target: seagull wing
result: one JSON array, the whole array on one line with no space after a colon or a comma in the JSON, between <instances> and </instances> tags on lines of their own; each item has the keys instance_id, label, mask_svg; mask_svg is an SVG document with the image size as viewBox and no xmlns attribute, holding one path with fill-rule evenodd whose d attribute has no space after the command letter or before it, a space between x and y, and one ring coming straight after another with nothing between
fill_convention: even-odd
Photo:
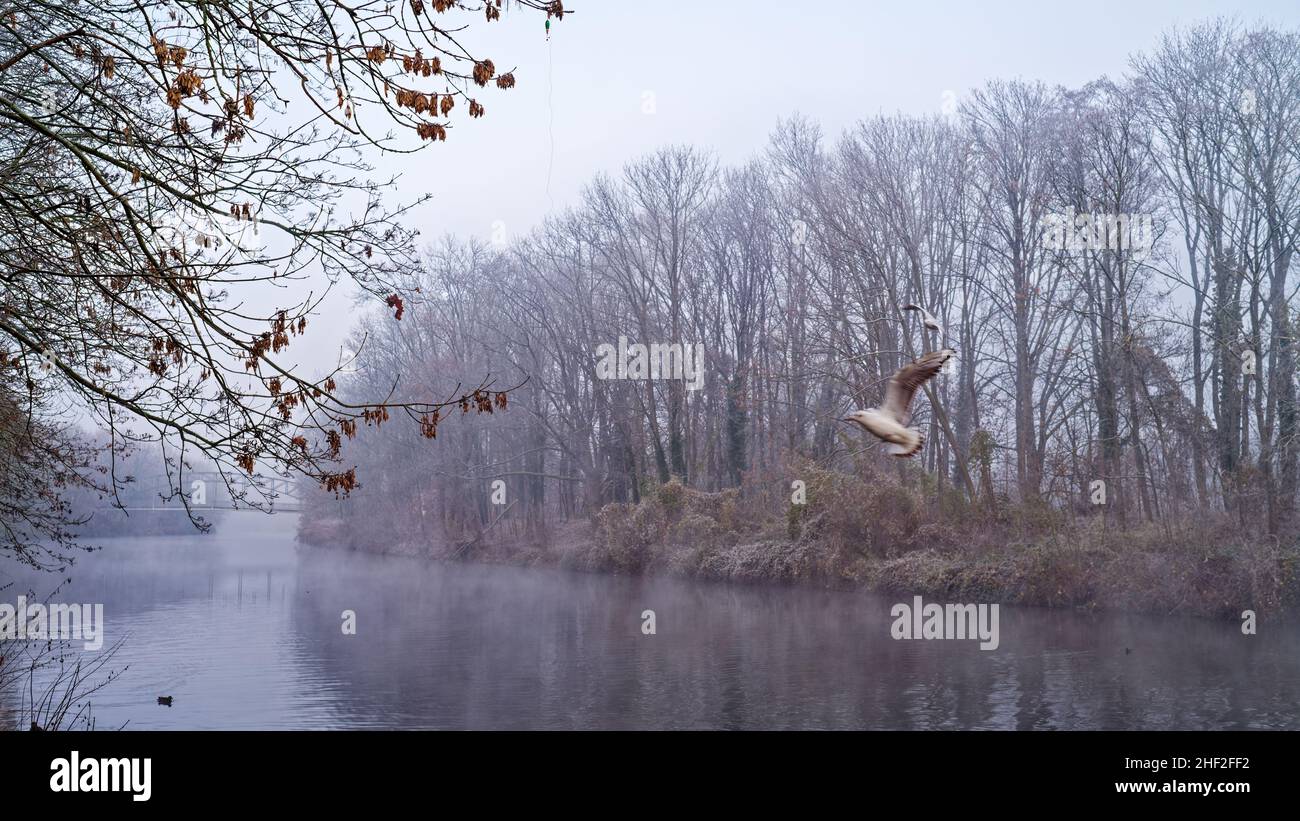
<instances>
[{"instance_id":1,"label":"seagull wing","mask_svg":"<svg viewBox=\"0 0 1300 821\"><path fill-rule=\"evenodd\" d=\"M944 348L924 355L899 369L890 380L888 384L884 403L881 410L888 413L902 425L906 425L910 420L909 406L916 392L921 385L939 372L945 362L955 354L953 350Z\"/></svg>"}]
</instances>

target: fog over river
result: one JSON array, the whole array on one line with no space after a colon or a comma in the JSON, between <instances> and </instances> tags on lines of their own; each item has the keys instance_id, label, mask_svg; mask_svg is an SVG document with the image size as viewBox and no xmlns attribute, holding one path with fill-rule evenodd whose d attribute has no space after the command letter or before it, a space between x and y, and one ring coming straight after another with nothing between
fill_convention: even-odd
<instances>
[{"instance_id":1,"label":"fog over river","mask_svg":"<svg viewBox=\"0 0 1300 821\"><path fill-rule=\"evenodd\" d=\"M1300 728L1300 627L1262 622L1256 636L1243 636L1238 623L1001 607L999 648L981 652L978 641L901 641L890 638L891 606L911 598L793 587L728 585L673 578L629 578L540 568L430 563L412 559L296 548L294 515L231 514L212 534L105 540L104 550L78 562L57 601L104 604L107 646L125 639L110 665L121 675L92 698L97 727L174 729L403 728L491 729L774 728L909 729ZM356 611L356 635L344 635L342 613ZM655 634L641 632L645 610L655 611ZM10 586L0 600L12 603L20 586Z\"/></svg>"}]
</instances>

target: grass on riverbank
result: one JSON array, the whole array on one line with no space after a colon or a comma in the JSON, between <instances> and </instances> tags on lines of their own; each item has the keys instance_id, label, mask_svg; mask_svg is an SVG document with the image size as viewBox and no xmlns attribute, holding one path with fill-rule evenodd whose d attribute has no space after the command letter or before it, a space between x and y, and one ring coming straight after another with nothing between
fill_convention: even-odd
<instances>
[{"instance_id":1,"label":"grass on riverbank","mask_svg":"<svg viewBox=\"0 0 1300 821\"><path fill-rule=\"evenodd\" d=\"M1003 500L995 514L968 506L962 499L885 477L863 478L812 468L800 472L806 486L806 503L793 505L787 497L742 497L737 489L707 494L673 482L647 491L640 504L610 504L601 509L591 521L553 530L540 539L485 538L467 550L461 545L432 545L424 538L399 539L387 546L348 544L359 549L520 564L553 564L602 572L661 573L730 581L771 581L878 590L961 602L994 602L1238 618L1247 608L1262 616L1296 609L1300 602L1300 544L1246 536L1227 519L1180 520L1176 525L1143 524L1119 530L1096 515L1070 519L1056 510L1016 508ZM337 521L304 519L299 539L310 544L339 543Z\"/></svg>"}]
</instances>

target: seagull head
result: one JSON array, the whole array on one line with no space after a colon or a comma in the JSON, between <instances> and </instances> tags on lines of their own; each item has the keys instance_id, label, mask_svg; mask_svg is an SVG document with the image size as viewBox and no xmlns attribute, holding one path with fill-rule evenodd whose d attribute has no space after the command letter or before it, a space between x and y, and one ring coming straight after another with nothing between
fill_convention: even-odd
<instances>
[{"instance_id":1,"label":"seagull head","mask_svg":"<svg viewBox=\"0 0 1300 821\"><path fill-rule=\"evenodd\" d=\"M864 428L868 428L870 422L880 414L874 409L867 409L855 411L844 417L840 421L848 423L856 423Z\"/></svg>"}]
</instances>

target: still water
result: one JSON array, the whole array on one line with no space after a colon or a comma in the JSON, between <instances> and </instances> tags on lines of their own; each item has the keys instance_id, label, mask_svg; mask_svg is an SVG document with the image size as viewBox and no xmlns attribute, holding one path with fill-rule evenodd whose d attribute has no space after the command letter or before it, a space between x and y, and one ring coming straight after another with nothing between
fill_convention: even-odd
<instances>
[{"instance_id":1,"label":"still water","mask_svg":"<svg viewBox=\"0 0 1300 821\"><path fill-rule=\"evenodd\" d=\"M234 514L210 535L103 540L106 549L78 563L58 601L105 604L107 644L126 639L110 664L121 675L92 699L100 729L474 728L479 729L855 728L890 729L1300 728L1300 627L1263 624L1257 636L1243 636L1237 624L1186 619L1088 614L1002 607L998 650L982 651L971 641L894 641L890 635L892 597L785 587L736 586L666 578L624 578L536 568L434 564L415 560L295 548L293 515ZM344 610L356 611L357 636L343 635ZM643 635L641 613L655 610L656 634ZM156 703L160 694L175 698L170 708Z\"/></svg>"}]
</instances>

